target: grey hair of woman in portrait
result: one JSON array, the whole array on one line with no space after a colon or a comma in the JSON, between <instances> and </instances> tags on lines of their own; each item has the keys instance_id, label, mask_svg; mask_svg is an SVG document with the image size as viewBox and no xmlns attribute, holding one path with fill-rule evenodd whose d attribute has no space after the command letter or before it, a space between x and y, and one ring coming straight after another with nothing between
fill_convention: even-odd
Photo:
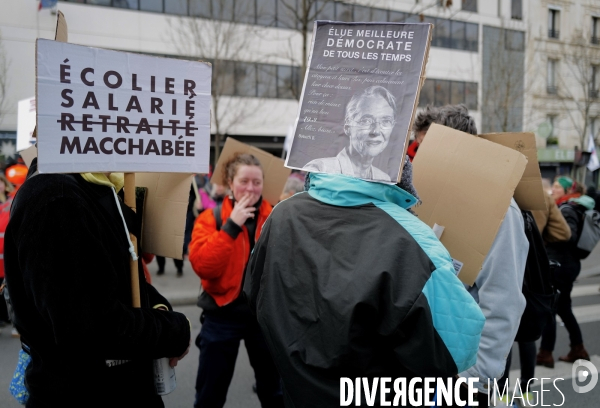
<instances>
[{"instance_id":1,"label":"grey hair of woman in portrait","mask_svg":"<svg viewBox=\"0 0 600 408\"><path fill-rule=\"evenodd\" d=\"M369 87L354 94L346 106L344 125L344 133L349 137L349 145L340 151L337 156L312 160L303 169L309 171L344 174L366 179L371 179L381 181L391 181L389 174L373 165L373 160L387 148L391 134L396 122L397 107L395 98L386 88L377 85Z\"/></svg>"}]
</instances>

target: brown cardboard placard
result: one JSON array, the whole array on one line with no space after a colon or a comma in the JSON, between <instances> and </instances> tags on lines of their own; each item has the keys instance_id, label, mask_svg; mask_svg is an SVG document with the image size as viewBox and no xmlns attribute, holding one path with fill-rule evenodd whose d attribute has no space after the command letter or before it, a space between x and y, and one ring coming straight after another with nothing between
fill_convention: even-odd
<instances>
[{"instance_id":1,"label":"brown cardboard placard","mask_svg":"<svg viewBox=\"0 0 600 408\"><path fill-rule=\"evenodd\" d=\"M37 149L36 145L31 145L30 147L19 152L26 166L29 168L33 159L37 157Z\"/></svg>"},{"instance_id":2,"label":"brown cardboard placard","mask_svg":"<svg viewBox=\"0 0 600 408\"><path fill-rule=\"evenodd\" d=\"M68 27L64 15L61 11L57 11L57 23L55 35L55 40L57 41L64 42L68 42Z\"/></svg>"},{"instance_id":3,"label":"brown cardboard placard","mask_svg":"<svg viewBox=\"0 0 600 408\"><path fill-rule=\"evenodd\" d=\"M193 175L177 173L136 173L135 178L136 186L148 188L143 216L143 230L142 239L143 251L162 256L177 259L182 259L182 255L186 215L188 205L191 181Z\"/></svg>"},{"instance_id":4,"label":"brown cardboard placard","mask_svg":"<svg viewBox=\"0 0 600 408\"><path fill-rule=\"evenodd\" d=\"M494 133L478 135L482 138L516 150L523 154L527 157L528 162L522 177L514 193L514 197L521 210L540 210L547 211L547 206L542 184L541 179L541 174L537 154L537 148L534 134L530 132L521 132L517 133Z\"/></svg>"},{"instance_id":5,"label":"brown cardboard placard","mask_svg":"<svg viewBox=\"0 0 600 408\"><path fill-rule=\"evenodd\" d=\"M526 156L512 149L447 127L434 124L430 128L413 162L414 184L423 203L413 208L420 219L432 228L436 225L443 228L441 240L455 262L455 267L459 272L458 276L464 284L472 285L480 271L486 256L494 240L508 208L515 189L521 179L527 163Z\"/></svg>"},{"instance_id":6,"label":"brown cardboard placard","mask_svg":"<svg viewBox=\"0 0 600 408\"><path fill-rule=\"evenodd\" d=\"M288 177L291 173L291 169L285 167L283 160L265 151L238 141L228 136L211 179L211 183L222 184L222 179L223 163L236 153L248 153L257 157L261 164L264 172L264 184L262 196L272 205L276 205L283 190Z\"/></svg>"}]
</instances>

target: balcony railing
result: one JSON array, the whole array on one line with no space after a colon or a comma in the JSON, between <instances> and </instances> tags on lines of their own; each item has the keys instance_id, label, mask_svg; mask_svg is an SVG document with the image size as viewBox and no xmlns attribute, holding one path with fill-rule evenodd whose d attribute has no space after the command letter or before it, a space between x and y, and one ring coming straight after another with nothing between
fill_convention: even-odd
<instances>
[{"instance_id":1,"label":"balcony railing","mask_svg":"<svg viewBox=\"0 0 600 408\"><path fill-rule=\"evenodd\" d=\"M592 36L591 39L591 43L596 45L600 45L600 37L594 36Z\"/></svg>"},{"instance_id":2,"label":"balcony railing","mask_svg":"<svg viewBox=\"0 0 600 408\"><path fill-rule=\"evenodd\" d=\"M599 98L600 94L600 91L598 90L590 89L589 92L589 97L593 99L595 99Z\"/></svg>"},{"instance_id":3,"label":"balcony railing","mask_svg":"<svg viewBox=\"0 0 600 408\"><path fill-rule=\"evenodd\" d=\"M548 32L548 37L551 38L558 39L560 31L558 30L553 29L549 29Z\"/></svg>"},{"instance_id":4,"label":"balcony railing","mask_svg":"<svg viewBox=\"0 0 600 408\"><path fill-rule=\"evenodd\" d=\"M547 93L549 94L553 94L553 95L558 93L557 87L555 86L548 85L547 88Z\"/></svg>"}]
</instances>

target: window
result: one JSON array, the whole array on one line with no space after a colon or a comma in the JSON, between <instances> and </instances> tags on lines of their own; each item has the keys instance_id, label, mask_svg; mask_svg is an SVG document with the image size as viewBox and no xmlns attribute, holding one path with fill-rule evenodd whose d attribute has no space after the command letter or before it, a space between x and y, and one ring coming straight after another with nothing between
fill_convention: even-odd
<instances>
[{"instance_id":1,"label":"window","mask_svg":"<svg viewBox=\"0 0 600 408\"><path fill-rule=\"evenodd\" d=\"M549 9L548 12L548 37L558 39L559 37L559 22L560 14L559 10Z\"/></svg>"},{"instance_id":2,"label":"window","mask_svg":"<svg viewBox=\"0 0 600 408\"><path fill-rule=\"evenodd\" d=\"M119 8L124 8L137 10L139 8L138 5L138 0L113 0L113 6Z\"/></svg>"},{"instance_id":3,"label":"window","mask_svg":"<svg viewBox=\"0 0 600 408\"><path fill-rule=\"evenodd\" d=\"M452 81L450 85L451 85L450 90L451 88L450 97L450 104L454 105L464 103L465 101L465 82Z\"/></svg>"},{"instance_id":4,"label":"window","mask_svg":"<svg viewBox=\"0 0 600 408\"><path fill-rule=\"evenodd\" d=\"M255 0L235 0L234 7L234 20L241 23L251 24L255 24ZM166 2L171 0L165 0Z\"/></svg>"},{"instance_id":5,"label":"window","mask_svg":"<svg viewBox=\"0 0 600 408\"><path fill-rule=\"evenodd\" d=\"M235 0L212 0L212 15L214 19L225 21L234 21L234 4Z\"/></svg>"},{"instance_id":6,"label":"window","mask_svg":"<svg viewBox=\"0 0 600 408\"><path fill-rule=\"evenodd\" d=\"M478 24L468 23L460 21L424 16L423 22L428 22L434 24L434 29L432 41L432 46L478 52L478 36L479 28Z\"/></svg>"},{"instance_id":7,"label":"window","mask_svg":"<svg viewBox=\"0 0 600 408\"><path fill-rule=\"evenodd\" d=\"M465 103L468 109L473 110L477 110L478 106L478 94L477 96L478 88L478 83L471 83L467 82L465 86Z\"/></svg>"},{"instance_id":8,"label":"window","mask_svg":"<svg viewBox=\"0 0 600 408\"><path fill-rule=\"evenodd\" d=\"M434 91L435 91L434 98L434 102L436 106L440 106L445 105L450 103L450 81L446 80L435 80Z\"/></svg>"},{"instance_id":9,"label":"window","mask_svg":"<svg viewBox=\"0 0 600 408\"><path fill-rule=\"evenodd\" d=\"M429 105L441 106L449 104L465 104L469 110L477 110L477 94L478 84L469 82L455 81L432 79L427 78L421 90L418 105L420 108Z\"/></svg>"},{"instance_id":10,"label":"window","mask_svg":"<svg viewBox=\"0 0 600 408\"><path fill-rule=\"evenodd\" d=\"M347 4L343 3L336 3L336 20L339 21L350 22L354 21L353 16L353 12L352 5Z\"/></svg>"},{"instance_id":11,"label":"window","mask_svg":"<svg viewBox=\"0 0 600 408\"><path fill-rule=\"evenodd\" d=\"M451 21L451 48L456 49L466 49L466 43L465 39L466 31L466 25L464 22L456 21Z\"/></svg>"},{"instance_id":12,"label":"window","mask_svg":"<svg viewBox=\"0 0 600 408\"><path fill-rule=\"evenodd\" d=\"M292 66L277 66L277 98L292 99L294 98L294 84L293 71Z\"/></svg>"},{"instance_id":13,"label":"window","mask_svg":"<svg viewBox=\"0 0 600 408\"><path fill-rule=\"evenodd\" d=\"M299 22L297 21L296 14L298 9L298 5L297 0L284 0L278 2L277 7L277 27L293 29L297 28Z\"/></svg>"},{"instance_id":14,"label":"window","mask_svg":"<svg viewBox=\"0 0 600 408\"><path fill-rule=\"evenodd\" d=\"M216 89L217 94L224 95L235 95L235 63L232 61L220 61L217 63L213 62L213 82ZM219 76L215 78L215 73L219 72Z\"/></svg>"},{"instance_id":15,"label":"window","mask_svg":"<svg viewBox=\"0 0 600 408\"><path fill-rule=\"evenodd\" d=\"M111 0L88 0L87 3L90 4L106 6L111 6ZM80 2L84 2L83 0Z\"/></svg>"},{"instance_id":16,"label":"window","mask_svg":"<svg viewBox=\"0 0 600 408\"><path fill-rule=\"evenodd\" d=\"M430 105L434 105L434 82L436 81L430 79L426 79L424 84L420 92L419 101L418 106L423 107Z\"/></svg>"},{"instance_id":17,"label":"window","mask_svg":"<svg viewBox=\"0 0 600 408\"><path fill-rule=\"evenodd\" d=\"M511 0L511 17L512 19L521 20L523 19L522 10L522 0Z\"/></svg>"},{"instance_id":18,"label":"window","mask_svg":"<svg viewBox=\"0 0 600 408\"><path fill-rule=\"evenodd\" d=\"M436 33L436 37L433 45L439 47L447 48L451 48L450 20L444 19L437 19Z\"/></svg>"},{"instance_id":19,"label":"window","mask_svg":"<svg viewBox=\"0 0 600 408\"><path fill-rule=\"evenodd\" d=\"M292 74L293 78L292 89L294 97L295 98L299 99L301 91L303 78L301 79L300 75L301 69L300 67L293 66L292 69Z\"/></svg>"},{"instance_id":20,"label":"window","mask_svg":"<svg viewBox=\"0 0 600 408\"><path fill-rule=\"evenodd\" d=\"M204 0L189 0L189 12L190 16L200 17L207 18L211 18L212 14L211 13L211 3Z\"/></svg>"},{"instance_id":21,"label":"window","mask_svg":"<svg viewBox=\"0 0 600 408\"><path fill-rule=\"evenodd\" d=\"M476 52L478 51L478 31L479 25L471 23L466 23L466 50Z\"/></svg>"},{"instance_id":22,"label":"window","mask_svg":"<svg viewBox=\"0 0 600 408\"><path fill-rule=\"evenodd\" d=\"M140 10L145 11L159 12L163 12L163 1L161 0L139 0Z\"/></svg>"},{"instance_id":23,"label":"window","mask_svg":"<svg viewBox=\"0 0 600 408\"><path fill-rule=\"evenodd\" d=\"M520 31L512 30L505 30L505 47L507 50L518 51L524 51L525 33Z\"/></svg>"},{"instance_id":24,"label":"window","mask_svg":"<svg viewBox=\"0 0 600 408\"><path fill-rule=\"evenodd\" d=\"M188 1L186 0L170 0L164 2L165 9L165 13L179 15L188 15L187 5Z\"/></svg>"},{"instance_id":25,"label":"window","mask_svg":"<svg viewBox=\"0 0 600 408\"><path fill-rule=\"evenodd\" d=\"M406 14L406 17L404 22L409 23L419 23L421 22L420 17L419 15L415 14Z\"/></svg>"},{"instance_id":26,"label":"window","mask_svg":"<svg viewBox=\"0 0 600 408\"><path fill-rule=\"evenodd\" d=\"M261 64L257 64L258 97L267 98L277 98L276 76L277 74L276 70L277 66L273 65Z\"/></svg>"},{"instance_id":27,"label":"window","mask_svg":"<svg viewBox=\"0 0 600 408\"><path fill-rule=\"evenodd\" d=\"M550 134L549 138L556 138L557 135L556 130L557 119L557 115L552 114L548 114L547 117L547 121L549 124L551 128Z\"/></svg>"},{"instance_id":28,"label":"window","mask_svg":"<svg viewBox=\"0 0 600 408\"><path fill-rule=\"evenodd\" d=\"M557 94L556 77L556 72L558 61L553 59L548 59L547 68L547 94Z\"/></svg>"},{"instance_id":29,"label":"window","mask_svg":"<svg viewBox=\"0 0 600 408\"><path fill-rule=\"evenodd\" d=\"M406 18L406 14L402 12L396 11L390 11L389 14L389 21L392 22L405 22Z\"/></svg>"},{"instance_id":30,"label":"window","mask_svg":"<svg viewBox=\"0 0 600 408\"><path fill-rule=\"evenodd\" d=\"M276 17L276 0L256 0L256 24L264 26L274 26ZM289 4L291 0L284 0Z\"/></svg>"},{"instance_id":31,"label":"window","mask_svg":"<svg viewBox=\"0 0 600 408\"><path fill-rule=\"evenodd\" d=\"M589 93L589 97L594 99L599 97L600 79L600 66L598 65L592 65L591 68L591 77Z\"/></svg>"},{"instance_id":32,"label":"window","mask_svg":"<svg viewBox=\"0 0 600 408\"><path fill-rule=\"evenodd\" d=\"M388 21L388 11L386 10L368 7L362 6L354 6L354 21L369 22L384 22Z\"/></svg>"},{"instance_id":33,"label":"window","mask_svg":"<svg viewBox=\"0 0 600 408\"><path fill-rule=\"evenodd\" d=\"M477 12L477 0L462 0L462 10L464 11Z\"/></svg>"},{"instance_id":34,"label":"window","mask_svg":"<svg viewBox=\"0 0 600 408\"><path fill-rule=\"evenodd\" d=\"M591 43L594 44L599 45L600 43L600 17L592 17L592 24Z\"/></svg>"},{"instance_id":35,"label":"window","mask_svg":"<svg viewBox=\"0 0 600 408\"><path fill-rule=\"evenodd\" d=\"M318 0L316 6L318 11L317 20L335 20L335 3L330 1L324 0Z\"/></svg>"},{"instance_id":36,"label":"window","mask_svg":"<svg viewBox=\"0 0 600 408\"><path fill-rule=\"evenodd\" d=\"M253 97L257 95L256 67L255 63L235 62L235 69L236 95L241 96Z\"/></svg>"}]
</instances>

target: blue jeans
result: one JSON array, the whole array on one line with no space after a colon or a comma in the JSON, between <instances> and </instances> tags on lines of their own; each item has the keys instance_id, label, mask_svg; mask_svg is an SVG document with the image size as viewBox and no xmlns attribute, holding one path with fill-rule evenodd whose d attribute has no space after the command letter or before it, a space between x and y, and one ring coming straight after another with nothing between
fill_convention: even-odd
<instances>
[{"instance_id":1,"label":"blue jeans","mask_svg":"<svg viewBox=\"0 0 600 408\"><path fill-rule=\"evenodd\" d=\"M248 354L250 363L254 370L258 397L263 408L283 408L283 401L280 377L272 359L255 317L250 314L233 317L204 313L202 329L196 340L196 344L200 350L199 364L196 385L196 395L195 408L220 408L224 406L228 389L233 375L240 342L243 338Z\"/></svg>"}]
</instances>

